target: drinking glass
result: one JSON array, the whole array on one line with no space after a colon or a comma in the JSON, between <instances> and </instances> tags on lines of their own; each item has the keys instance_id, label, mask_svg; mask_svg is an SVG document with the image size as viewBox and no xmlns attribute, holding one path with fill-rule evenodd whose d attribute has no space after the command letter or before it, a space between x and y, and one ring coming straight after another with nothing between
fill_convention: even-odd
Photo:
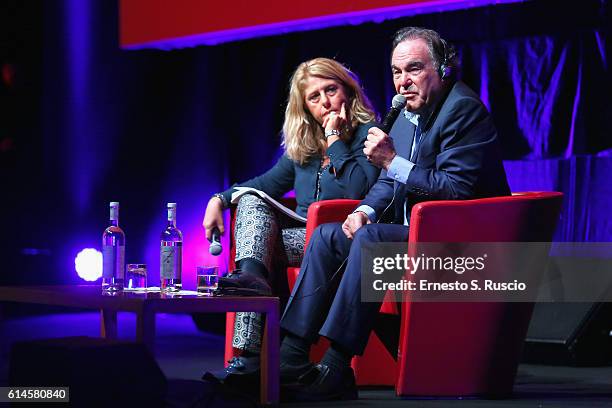
<instances>
[{"instance_id":1,"label":"drinking glass","mask_svg":"<svg viewBox=\"0 0 612 408\"><path fill-rule=\"evenodd\" d=\"M124 283L124 290L135 291L146 291L147 285L147 269L146 264L138 263L132 264L127 264L126 268L126 272Z\"/></svg>"},{"instance_id":2,"label":"drinking glass","mask_svg":"<svg viewBox=\"0 0 612 408\"><path fill-rule=\"evenodd\" d=\"M196 268L197 284L197 290L198 294L208 296L212 295L213 291L217 289L218 283L218 274L219 266L199 266Z\"/></svg>"}]
</instances>

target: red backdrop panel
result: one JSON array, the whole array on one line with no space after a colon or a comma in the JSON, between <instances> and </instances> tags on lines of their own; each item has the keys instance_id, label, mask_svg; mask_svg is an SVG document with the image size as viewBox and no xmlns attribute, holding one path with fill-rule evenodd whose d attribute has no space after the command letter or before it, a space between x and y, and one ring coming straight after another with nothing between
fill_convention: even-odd
<instances>
[{"instance_id":1,"label":"red backdrop panel","mask_svg":"<svg viewBox=\"0 0 612 408\"><path fill-rule=\"evenodd\" d=\"M447 7L456 8L465 7L468 2L461 0L320 0L297 1L277 0L239 0L223 1L201 0L120 0L120 32L121 46L125 48L136 48L147 46L165 45L171 47L184 45L211 44L256 36L342 24L347 22L356 23L350 19L371 20L385 12L396 13L411 9L411 14L426 11L439 11ZM489 0L473 1L469 4L500 2ZM181 39L186 39L186 43L181 45Z\"/></svg>"}]
</instances>

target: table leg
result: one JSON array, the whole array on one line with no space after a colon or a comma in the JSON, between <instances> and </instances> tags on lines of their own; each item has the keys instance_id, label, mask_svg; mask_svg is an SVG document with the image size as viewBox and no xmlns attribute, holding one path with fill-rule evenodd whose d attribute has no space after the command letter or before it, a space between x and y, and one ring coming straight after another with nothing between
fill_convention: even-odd
<instances>
[{"instance_id":1,"label":"table leg","mask_svg":"<svg viewBox=\"0 0 612 408\"><path fill-rule=\"evenodd\" d=\"M101 319L100 318L101 326L101 337L109 339L117 339L117 311L108 310L102 309L100 313Z\"/></svg>"},{"instance_id":2,"label":"table leg","mask_svg":"<svg viewBox=\"0 0 612 408\"><path fill-rule=\"evenodd\" d=\"M154 351L155 323L155 312L144 310L137 313L136 332L136 341L143 342L152 354Z\"/></svg>"},{"instance_id":3,"label":"table leg","mask_svg":"<svg viewBox=\"0 0 612 408\"><path fill-rule=\"evenodd\" d=\"M279 367L280 363L279 358L279 307L277 303L272 310L268 311L265 319L264 334L262 343L261 360L261 375L260 392L261 397L260 401L262 405L278 405L279 401L279 386L280 378Z\"/></svg>"}]
</instances>

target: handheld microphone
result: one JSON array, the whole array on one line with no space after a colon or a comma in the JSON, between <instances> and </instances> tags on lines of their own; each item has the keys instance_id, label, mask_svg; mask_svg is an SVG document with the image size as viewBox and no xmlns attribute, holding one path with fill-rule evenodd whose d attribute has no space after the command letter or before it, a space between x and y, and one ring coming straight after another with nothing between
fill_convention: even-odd
<instances>
[{"instance_id":1,"label":"handheld microphone","mask_svg":"<svg viewBox=\"0 0 612 408\"><path fill-rule=\"evenodd\" d=\"M401 110L405 105L406 101L406 97L400 94L398 94L393 97L392 101L392 105L385 117L379 128L384 132L388 134L390 131Z\"/></svg>"},{"instance_id":2,"label":"handheld microphone","mask_svg":"<svg viewBox=\"0 0 612 408\"><path fill-rule=\"evenodd\" d=\"M220 233L219 229L215 227L212 231L212 237L211 242L209 248L209 253L214 256L218 256L222 251L222 246L220 242Z\"/></svg>"}]
</instances>

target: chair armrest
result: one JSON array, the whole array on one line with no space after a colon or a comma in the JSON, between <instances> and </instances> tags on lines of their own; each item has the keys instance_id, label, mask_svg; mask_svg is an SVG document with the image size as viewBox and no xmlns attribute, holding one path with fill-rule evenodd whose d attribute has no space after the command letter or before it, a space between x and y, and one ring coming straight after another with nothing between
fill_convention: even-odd
<instances>
[{"instance_id":1,"label":"chair armrest","mask_svg":"<svg viewBox=\"0 0 612 408\"><path fill-rule=\"evenodd\" d=\"M310 205L307 213L306 234L306 246L308 243L311 235L316 227L324 223L337 222L343 222L346 218L358 205L360 201L351 199L336 199L334 200L327 200L315 202Z\"/></svg>"}]
</instances>

